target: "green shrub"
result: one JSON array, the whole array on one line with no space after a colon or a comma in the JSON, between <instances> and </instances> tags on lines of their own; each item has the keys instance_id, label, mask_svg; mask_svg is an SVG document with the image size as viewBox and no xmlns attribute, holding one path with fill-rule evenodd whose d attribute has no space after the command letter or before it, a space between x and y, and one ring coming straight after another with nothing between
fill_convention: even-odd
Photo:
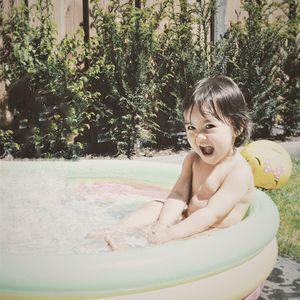
<instances>
[{"instance_id":1,"label":"green shrub","mask_svg":"<svg viewBox=\"0 0 300 300\"><path fill-rule=\"evenodd\" d=\"M158 46L155 50L153 58L155 65L155 82L161 82L156 87L157 98L162 100L162 108L158 113L159 131L156 133L157 143L160 147L176 145L176 141L173 137L177 133L184 130L183 124L182 107L183 99L188 89L198 80L212 72L211 65L213 46L210 41L209 36L209 30L211 17L214 13L215 5L215 1L198 1L191 5L186 1L181 0L179 7L176 7L174 1L166 1L165 23L164 30L158 34L157 41Z\"/></svg>"},{"instance_id":2,"label":"green shrub","mask_svg":"<svg viewBox=\"0 0 300 300\"><path fill-rule=\"evenodd\" d=\"M300 91L299 66L299 42L297 38L299 26L299 4L293 0L283 2L243 1L246 18L231 25L227 33L214 45L210 39L211 21L217 9L217 0L190 2L186 0L175 1L165 0L150 7L145 0L140 8L136 8L133 1L111 0L106 10L102 8L99 0L91 1L91 16L92 26L96 33L88 43L83 43L82 30L58 42L55 27L51 21L52 8L50 0L38 0L28 9L24 1L12 10L11 15L4 19L2 13L0 19L2 25L0 29L3 43L0 48L0 79L7 83L8 103L1 102L2 109L6 110L6 104L14 120L10 127L6 125L1 128L0 143L0 155L10 153L22 157L56 157L75 158L86 153L115 155L124 154L130 158L138 147L156 147L177 146L177 134L184 130L182 122L182 100L188 88L201 78L218 74L223 74L233 77L244 93L252 114L254 125L254 137L271 138L274 125L283 125L285 135L297 135L299 131L299 95ZM280 19L270 22L269 18L274 9L281 9L287 17L287 23Z\"/></svg>"},{"instance_id":3,"label":"green shrub","mask_svg":"<svg viewBox=\"0 0 300 300\"><path fill-rule=\"evenodd\" d=\"M13 137L13 131L9 130L1 130L0 128L0 154L1 156L5 156L9 154L14 155L18 155L20 148L18 144L14 142Z\"/></svg>"},{"instance_id":4,"label":"green shrub","mask_svg":"<svg viewBox=\"0 0 300 300\"><path fill-rule=\"evenodd\" d=\"M1 48L0 62L3 68L0 76L11 83L24 76L28 75L32 78L31 82L32 88L38 87L47 81L47 59L51 52L55 44L55 28L51 21L51 6L47 0L38 0L29 10L23 1L17 6L13 7L11 15L6 17L1 30L3 45ZM35 26L31 25L34 23L38 24ZM30 14L31 20L29 18Z\"/></svg>"},{"instance_id":5,"label":"green shrub","mask_svg":"<svg viewBox=\"0 0 300 300\"><path fill-rule=\"evenodd\" d=\"M1 49L1 62L3 66L1 77L8 82L8 108L14 112L13 134L11 137L13 145L17 144L19 148L18 156L25 157L64 157L69 158L76 157L84 152L84 145L74 140L84 129L87 125L85 121L89 116L86 112L87 102L94 96L86 92L86 79L82 71L82 61L84 57L84 49L81 37L67 37L58 45L56 41L55 28L51 20L52 7L48 0L40 0L28 9L24 1L18 6L13 8L10 16L2 27L3 45ZM29 20L29 15L34 18ZM4 142L1 140L2 147Z\"/></svg>"},{"instance_id":6,"label":"green shrub","mask_svg":"<svg viewBox=\"0 0 300 300\"><path fill-rule=\"evenodd\" d=\"M243 91L247 102L250 109L254 125L253 138L267 138L271 136L271 131L275 121L275 117L278 111L279 99L282 93L282 63L283 59L280 50L284 44L284 40L282 34L282 23L278 22L269 23L269 18L273 10L273 6L264 1L260 2L252 0L250 1L242 1L244 10L246 14L245 18L237 23L231 24L230 28L219 45L222 49L222 54L226 62L226 74L234 79Z\"/></svg>"},{"instance_id":7,"label":"green shrub","mask_svg":"<svg viewBox=\"0 0 300 300\"><path fill-rule=\"evenodd\" d=\"M97 34L91 39L90 46L91 52L89 70L95 77L90 84L102 95L98 103L94 103L93 108L98 119L94 120L94 125L99 133L109 138L114 145L118 154L124 153L130 158L133 154L136 143L154 142L152 131L156 126L155 117L155 112L160 102L153 98L153 69L151 57L155 44L154 35L159 23L159 14L150 7L137 8L130 2L121 5L120 1L114 0L110 4L107 10L102 9L99 1L93 1L92 13L93 25Z\"/></svg>"},{"instance_id":8,"label":"green shrub","mask_svg":"<svg viewBox=\"0 0 300 300\"><path fill-rule=\"evenodd\" d=\"M80 141L80 137L83 135L84 131L90 128L90 120L93 116L93 113L88 111L89 106L99 98L99 93L90 91L90 81L89 74L83 70L83 63L87 55L87 51L83 42L82 33L78 32L77 35L65 37L48 58L48 75L49 81L47 85L47 89L52 96L52 108L54 108L51 115L52 121L49 128L50 129L44 137L48 140L48 144L54 140L58 142L53 149L48 148L46 152L51 153L55 153L55 156L62 156L67 158L79 156L80 154L85 153L86 145ZM50 121L46 116L45 121ZM57 153L54 152L57 148Z\"/></svg>"},{"instance_id":9,"label":"green shrub","mask_svg":"<svg viewBox=\"0 0 300 300\"><path fill-rule=\"evenodd\" d=\"M284 56L283 69L285 76L283 79L285 84L285 88L282 95L281 108L282 123L286 136L299 135L300 131L300 71L299 73L300 65L300 50L298 34L299 34L300 20L300 5L298 1L294 0L288 0L283 3L280 8L287 20L287 22L285 21L286 26L284 31L285 43L283 47Z\"/></svg>"}]
</instances>

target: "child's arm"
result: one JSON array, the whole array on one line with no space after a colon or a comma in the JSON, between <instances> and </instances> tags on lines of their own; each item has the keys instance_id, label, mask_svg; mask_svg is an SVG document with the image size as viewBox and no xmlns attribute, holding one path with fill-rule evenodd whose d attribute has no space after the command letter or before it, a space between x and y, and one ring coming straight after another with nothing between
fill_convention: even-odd
<instances>
[{"instance_id":1,"label":"child's arm","mask_svg":"<svg viewBox=\"0 0 300 300\"><path fill-rule=\"evenodd\" d=\"M249 187L249 174L243 169L231 171L229 175L225 179L221 187L209 200L208 205L204 208L196 211L183 221L168 228L161 238L161 242L165 242L169 240L184 238L206 230L210 227L224 219L247 192Z\"/></svg>"},{"instance_id":2,"label":"child's arm","mask_svg":"<svg viewBox=\"0 0 300 300\"><path fill-rule=\"evenodd\" d=\"M192 170L193 158L195 154L191 151L184 160L181 173L176 183L168 197L165 202L158 219L158 224L160 224L168 226L172 225L176 223L180 217L189 199L191 187L192 175Z\"/></svg>"}]
</instances>

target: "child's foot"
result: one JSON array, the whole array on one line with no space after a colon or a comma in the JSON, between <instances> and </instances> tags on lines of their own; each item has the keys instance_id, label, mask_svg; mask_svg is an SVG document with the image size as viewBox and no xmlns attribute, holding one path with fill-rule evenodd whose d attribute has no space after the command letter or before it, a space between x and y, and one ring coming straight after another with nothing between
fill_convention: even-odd
<instances>
[{"instance_id":1,"label":"child's foot","mask_svg":"<svg viewBox=\"0 0 300 300\"><path fill-rule=\"evenodd\" d=\"M128 246L124 241L122 242L121 236L126 233L117 230L107 234L104 238L104 239L106 242L108 247L113 251L124 250L128 248Z\"/></svg>"},{"instance_id":2,"label":"child's foot","mask_svg":"<svg viewBox=\"0 0 300 300\"><path fill-rule=\"evenodd\" d=\"M126 232L117 228L111 227L110 228L106 228L94 230L88 233L85 237L87 239L97 240L102 239L106 242L108 247L112 250L114 251L119 250L123 250L129 247L124 243L124 240L122 243L122 236L126 234Z\"/></svg>"},{"instance_id":3,"label":"child's foot","mask_svg":"<svg viewBox=\"0 0 300 300\"><path fill-rule=\"evenodd\" d=\"M90 231L85 237L86 239L90 239L94 240L98 239L102 239L111 232L112 232L112 229L110 228L102 228L104 229L99 229Z\"/></svg>"}]
</instances>

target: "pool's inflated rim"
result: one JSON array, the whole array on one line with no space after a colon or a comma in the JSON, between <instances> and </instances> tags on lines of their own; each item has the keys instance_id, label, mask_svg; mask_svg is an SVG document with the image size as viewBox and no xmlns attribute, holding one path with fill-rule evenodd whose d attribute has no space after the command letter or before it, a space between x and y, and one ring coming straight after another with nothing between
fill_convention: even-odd
<instances>
[{"instance_id":1,"label":"pool's inflated rim","mask_svg":"<svg viewBox=\"0 0 300 300\"><path fill-rule=\"evenodd\" d=\"M0 292L41 293L74 293L92 293L101 296L108 296L132 293L168 287L205 278L224 271L239 265L254 257L273 240L279 225L278 211L270 198L264 193L258 190L254 194L254 198L247 218L235 226L188 240L176 241L163 245L128 250L127 251L102 253L91 255L25 255L17 255L6 253L1 253L0 286ZM135 177L138 182L144 181L150 184L169 185L175 182L180 170L180 166L168 164L131 161L108 161L54 162L49 163L43 162L38 163L28 162L1 163L1 177L7 172L22 170L34 172L35 168L48 168L50 173L60 172L73 179L87 178L116 177L132 181Z\"/></svg>"}]
</instances>

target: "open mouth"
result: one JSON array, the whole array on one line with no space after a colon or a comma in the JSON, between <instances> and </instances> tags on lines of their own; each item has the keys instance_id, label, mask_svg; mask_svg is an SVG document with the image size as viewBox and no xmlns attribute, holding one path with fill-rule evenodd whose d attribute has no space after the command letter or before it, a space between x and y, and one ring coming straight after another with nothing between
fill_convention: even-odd
<instances>
[{"instance_id":1,"label":"open mouth","mask_svg":"<svg viewBox=\"0 0 300 300\"><path fill-rule=\"evenodd\" d=\"M215 149L211 146L209 146L201 147L200 145L200 149L203 154L203 155L208 156L213 154L214 150Z\"/></svg>"}]
</instances>

